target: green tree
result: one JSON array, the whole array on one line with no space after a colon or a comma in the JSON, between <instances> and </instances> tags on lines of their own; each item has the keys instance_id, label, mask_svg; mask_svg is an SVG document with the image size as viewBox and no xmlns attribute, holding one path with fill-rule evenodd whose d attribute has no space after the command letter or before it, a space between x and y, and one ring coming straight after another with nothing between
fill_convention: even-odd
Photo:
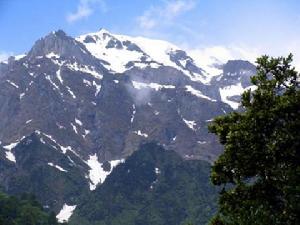
<instances>
[{"instance_id":1,"label":"green tree","mask_svg":"<svg viewBox=\"0 0 300 225\"><path fill-rule=\"evenodd\" d=\"M53 212L51 212L48 217L48 225L57 225L58 224L55 213Z\"/></svg>"},{"instance_id":2,"label":"green tree","mask_svg":"<svg viewBox=\"0 0 300 225\"><path fill-rule=\"evenodd\" d=\"M33 195L29 194L24 194L20 197L9 196L1 192L0 193L0 225L56 225L60 224L63 225L67 225L67 223L62 224L58 223L54 213L47 214L43 209L43 208Z\"/></svg>"},{"instance_id":3,"label":"green tree","mask_svg":"<svg viewBox=\"0 0 300 225\"><path fill-rule=\"evenodd\" d=\"M216 225L271 225L284 224L289 225L300 224L300 101L300 76L291 65L292 54L287 57L274 58L266 56L257 59L257 74L251 79L253 84L258 88L254 91L246 91L242 96L242 112L233 112L227 115L215 118L209 129L219 137L220 143L224 145L224 152L212 166L211 179L214 185L223 186L219 201L219 210L216 216L212 219L211 224Z\"/></svg>"}]
</instances>

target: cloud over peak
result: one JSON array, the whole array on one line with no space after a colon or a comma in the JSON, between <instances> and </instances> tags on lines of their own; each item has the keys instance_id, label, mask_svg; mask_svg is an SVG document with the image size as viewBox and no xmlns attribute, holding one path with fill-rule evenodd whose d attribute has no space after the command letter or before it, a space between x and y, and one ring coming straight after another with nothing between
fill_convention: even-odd
<instances>
[{"instance_id":1,"label":"cloud over peak","mask_svg":"<svg viewBox=\"0 0 300 225\"><path fill-rule=\"evenodd\" d=\"M82 19L87 18L93 14L94 13L94 9L93 8L94 4L98 4L96 5L99 6L102 11L106 11L106 5L104 1L102 0L80 0L78 6L77 4L77 9L75 12L67 14L66 19L69 23L72 23Z\"/></svg>"},{"instance_id":2,"label":"cloud over peak","mask_svg":"<svg viewBox=\"0 0 300 225\"><path fill-rule=\"evenodd\" d=\"M176 18L182 14L191 10L195 8L196 4L194 0L174 0L170 1L164 1L163 5L157 6L152 6L147 10L140 16L137 19L138 24L140 28L148 30L153 29L159 26L163 25L167 23L173 23Z\"/></svg>"},{"instance_id":3,"label":"cloud over peak","mask_svg":"<svg viewBox=\"0 0 300 225\"><path fill-rule=\"evenodd\" d=\"M6 52L0 51L0 62L7 60L9 57L13 55L14 54L10 52Z\"/></svg>"}]
</instances>

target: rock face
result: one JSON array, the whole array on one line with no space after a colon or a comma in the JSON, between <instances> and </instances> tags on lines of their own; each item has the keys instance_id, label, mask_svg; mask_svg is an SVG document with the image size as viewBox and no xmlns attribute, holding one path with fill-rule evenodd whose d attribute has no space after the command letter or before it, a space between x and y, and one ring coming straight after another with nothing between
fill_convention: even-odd
<instances>
[{"instance_id":1,"label":"rock face","mask_svg":"<svg viewBox=\"0 0 300 225\"><path fill-rule=\"evenodd\" d=\"M212 77L193 61L188 53L167 42L112 34L102 29L101 31L81 36L75 39L66 35L63 31L54 32L37 41L27 55L0 64L0 137L2 149L0 151L0 182L7 192L15 193L28 190L35 192L44 203L57 211L65 201L74 201L79 194L76 190L78 183L85 189L94 189L96 185L103 182L105 178L94 177L97 171L107 175L112 170L113 164L128 157L144 142L156 141L168 149L173 150L186 159L201 159L212 162L222 150L215 137L207 132L207 126L211 119L238 108L238 96L250 85L249 77L255 73L255 67L247 61L230 61L221 68L220 75ZM36 187L23 185L27 177L38 179L49 189L49 198L45 199ZM48 177L62 177L60 191L53 193L53 181ZM33 148L30 143L37 143ZM51 170L55 170L57 176Z\"/></svg>"}]
</instances>

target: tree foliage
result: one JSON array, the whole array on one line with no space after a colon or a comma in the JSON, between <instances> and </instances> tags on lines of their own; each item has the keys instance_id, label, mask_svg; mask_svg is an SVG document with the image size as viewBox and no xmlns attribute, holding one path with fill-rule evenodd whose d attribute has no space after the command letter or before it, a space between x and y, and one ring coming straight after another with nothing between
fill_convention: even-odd
<instances>
[{"instance_id":1,"label":"tree foliage","mask_svg":"<svg viewBox=\"0 0 300 225\"><path fill-rule=\"evenodd\" d=\"M42 207L37 201L33 195L25 194L20 197L9 196L5 194L0 192L0 225L59 225L55 217L54 212L49 214L44 211Z\"/></svg>"},{"instance_id":2,"label":"tree foliage","mask_svg":"<svg viewBox=\"0 0 300 225\"><path fill-rule=\"evenodd\" d=\"M292 54L287 57L274 58L266 56L257 59L257 73L252 79L252 83L258 88L254 91L247 90L242 96L242 112L234 112L224 116L217 117L209 127L210 131L218 135L220 141L224 146L224 152L214 164L212 168L211 177L213 184L223 186L219 201L219 210L216 216L212 219L211 224L216 225L222 225L285 224L289 225L300 224L299 216L300 212L300 89L299 84L300 76L291 65Z\"/></svg>"}]
</instances>

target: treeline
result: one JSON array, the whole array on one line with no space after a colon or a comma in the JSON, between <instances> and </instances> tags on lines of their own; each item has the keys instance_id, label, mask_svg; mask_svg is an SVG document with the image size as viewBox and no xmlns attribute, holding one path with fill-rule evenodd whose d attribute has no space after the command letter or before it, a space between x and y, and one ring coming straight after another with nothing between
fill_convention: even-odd
<instances>
[{"instance_id":1,"label":"treeline","mask_svg":"<svg viewBox=\"0 0 300 225\"><path fill-rule=\"evenodd\" d=\"M54 213L49 213L45 212L41 204L37 201L33 195L27 194L23 194L22 196L18 197L13 196L9 196L1 192L0 193L0 225L61 225L61 223L58 223L56 217ZM66 223L63 224L66 225Z\"/></svg>"}]
</instances>

